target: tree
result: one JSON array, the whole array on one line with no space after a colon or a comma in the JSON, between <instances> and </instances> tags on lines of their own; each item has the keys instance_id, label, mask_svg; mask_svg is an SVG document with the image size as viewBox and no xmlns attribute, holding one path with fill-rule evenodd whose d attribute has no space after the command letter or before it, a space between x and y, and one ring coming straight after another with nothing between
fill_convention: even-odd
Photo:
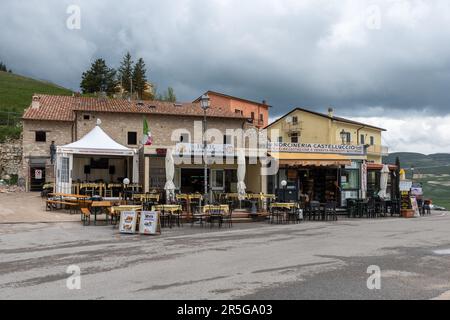
<instances>
[{"instance_id":1,"label":"tree","mask_svg":"<svg viewBox=\"0 0 450 320\"><path fill-rule=\"evenodd\" d=\"M166 101L172 102L176 102L177 99L175 93L174 94L174 89L172 87L168 87L166 95Z\"/></svg>"},{"instance_id":2,"label":"tree","mask_svg":"<svg viewBox=\"0 0 450 320\"><path fill-rule=\"evenodd\" d=\"M167 89L167 91L162 94L156 94L156 100L163 101L172 102L176 102L177 100L175 93L173 88L169 86Z\"/></svg>"},{"instance_id":3,"label":"tree","mask_svg":"<svg viewBox=\"0 0 450 320\"><path fill-rule=\"evenodd\" d=\"M135 65L133 71L133 88L136 93L137 93L139 98L142 99L143 94L146 87L146 80L147 82L146 74L145 61L141 58L139 58L139 59Z\"/></svg>"},{"instance_id":4,"label":"tree","mask_svg":"<svg viewBox=\"0 0 450 320\"><path fill-rule=\"evenodd\" d=\"M131 84L131 80L133 76L133 63L131 55L128 51L122 61L120 66L118 70L118 74L119 80L123 89L128 92L130 92Z\"/></svg>"},{"instance_id":5,"label":"tree","mask_svg":"<svg viewBox=\"0 0 450 320\"><path fill-rule=\"evenodd\" d=\"M81 90L85 93L105 92L109 94L113 93L116 85L117 85L116 76L116 72L113 68L109 68L106 64L105 60L100 58L96 60L92 64L90 69L86 71L82 74L82 80L80 84Z\"/></svg>"},{"instance_id":6,"label":"tree","mask_svg":"<svg viewBox=\"0 0 450 320\"><path fill-rule=\"evenodd\" d=\"M2 71L7 72L7 68L5 64L4 63L0 61L0 71Z\"/></svg>"}]
</instances>

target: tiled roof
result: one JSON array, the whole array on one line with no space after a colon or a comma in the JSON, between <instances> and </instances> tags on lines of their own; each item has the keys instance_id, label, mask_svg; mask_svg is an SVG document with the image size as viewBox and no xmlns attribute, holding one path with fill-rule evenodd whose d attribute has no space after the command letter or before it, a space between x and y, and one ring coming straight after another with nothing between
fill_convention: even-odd
<instances>
[{"instance_id":1,"label":"tiled roof","mask_svg":"<svg viewBox=\"0 0 450 320\"><path fill-rule=\"evenodd\" d=\"M321 113L306 109L297 107L281 117L280 117L265 127L266 128L273 126L273 125L296 111L301 111L309 113L335 121L336 121L353 124L382 131L387 131L386 129L363 123L348 119L340 117L334 116L330 116L326 114Z\"/></svg>"},{"instance_id":2,"label":"tiled roof","mask_svg":"<svg viewBox=\"0 0 450 320\"><path fill-rule=\"evenodd\" d=\"M24 113L23 119L38 120L74 121L75 117L74 111L114 112L121 113L158 114L181 116L203 116L203 111L198 103L178 103L155 101L130 101L122 99L99 98L67 96L35 95L39 97L40 107L37 109L27 108ZM230 118L245 119L242 115L230 111L226 109L216 108L210 108L207 112L208 117Z\"/></svg>"},{"instance_id":3,"label":"tiled roof","mask_svg":"<svg viewBox=\"0 0 450 320\"><path fill-rule=\"evenodd\" d=\"M272 107L272 106L262 102L259 102L242 98L233 96L227 94L221 93L214 91L209 90L204 94L220 96L225 98L235 100L239 100L245 102L259 105L263 107ZM199 102L202 96L201 96L194 100L194 102Z\"/></svg>"}]
</instances>

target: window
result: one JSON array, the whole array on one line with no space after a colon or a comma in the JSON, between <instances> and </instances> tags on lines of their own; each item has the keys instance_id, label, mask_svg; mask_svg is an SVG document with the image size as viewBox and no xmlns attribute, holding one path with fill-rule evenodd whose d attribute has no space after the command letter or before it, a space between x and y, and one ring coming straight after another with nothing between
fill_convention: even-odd
<instances>
[{"instance_id":1,"label":"window","mask_svg":"<svg viewBox=\"0 0 450 320\"><path fill-rule=\"evenodd\" d=\"M68 183L69 181L69 159L68 157L64 157L62 158L61 159L61 177L60 181L63 183Z\"/></svg>"},{"instance_id":2,"label":"window","mask_svg":"<svg viewBox=\"0 0 450 320\"><path fill-rule=\"evenodd\" d=\"M128 145L136 145L137 143L137 132L128 132Z\"/></svg>"},{"instance_id":3,"label":"window","mask_svg":"<svg viewBox=\"0 0 450 320\"><path fill-rule=\"evenodd\" d=\"M223 138L223 144L232 144L232 136L230 135L224 135Z\"/></svg>"},{"instance_id":4,"label":"window","mask_svg":"<svg viewBox=\"0 0 450 320\"><path fill-rule=\"evenodd\" d=\"M35 141L38 142L46 142L46 132L44 131L36 131L35 134Z\"/></svg>"},{"instance_id":5,"label":"window","mask_svg":"<svg viewBox=\"0 0 450 320\"><path fill-rule=\"evenodd\" d=\"M220 190L224 188L224 170L219 170L213 169L212 172L212 188L216 190Z\"/></svg>"},{"instance_id":6,"label":"window","mask_svg":"<svg viewBox=\"0 0 450 320\"><path fill-rule=\"evenodd\" d=\"M292 118L292 122L293 124L297 124L298 122L298 117L297 116L293 116Z\"/></svg>"},{"instance_id":7,"label":"window","mask_svg":"<svg viewBox=\"0 0 450 320\"><path fill-rule=\"evenodd\" d=\"M238 109L235 109L235 113L237 114L241 114L242 116L242 111Z\"/></svg>"},{"instance_id":8,"label":"window","mask_svg":"<svg viewBox=\"0 0 450 320\"><path fill-rule=\"evenodd\" d=\"M347 169L342 171L341 178L341 185L342 189L347 190L354 190L359 189L359 170L351 169Z\"/></svg>"},{"instance_id":9,"label":"window","mask_svg":"<svg viewBox=\"0 0 450 320\"><path fill-rule=\"evenodd\" d=\"M298 133L292 133L291 138L291 143L298 143Z\"/></svg>"},{"instance_id":10,"label":"window","mask_svg":"<svg viewBox=\"0 0 450 320\"><path fill-rule=\"evenodd\" d=\"M360 136L360 144L364 145L365 143L365 137L362 133Z\"/></svg>"},{"instance_id":11,"label":"window","mask_svg":"<svg viewBox=\"0 0 450 320\"><path fill-rule=\"evenodd\" d=\"M253 112L251 112L251 119L254 120L255 118L255 113Z\"/></svg>"},{"instance_id":12,"label":"window","mask_svg":"<svg viewBox=\"0 0 450 320\"><path fill-rule=\"evenodd\" d=\"M278 143L282 143L283 141L283 137L281 136L279 137L278 138Z\"/></svg>"},{"instance_id":13,"label":"window","mask_svg":"<svg viewBox=\"0 0 450 320\"><path fill-rule=\"evenodd\" d=\"M351 141L351 133L350 132L346 132L346 137L345 141L346 143L350 143Z\"/></svg>"},{"instance_id":14,"label":"window","mask_svg":"<svg viewBox=\"0 0 450 320\"><path fill-rule=\"evenodd\" d=\"M84 114L83 116L83 120L90 120L90 115L88 114Z\"/></svg>"},{"instance_id":15,"label":"window","mask_svg":"<svg viewBox=\"0 0 450 320\"><path fill-rule=\"evenodd\" d=\"M370 138L370 145L372 145L373 147L374 143L374 138L372 135Z\"/></svg>"},{"instance_id":16,"label":"window","mask_svg":"<svg viewBox=\"0 0 450 320\"><path fill-rule=\"evenodd\" d=\"M264 115L262 114L261 113L259 118L260 122L264 122Z\"/></svg>"},{"instance_id":17,"label":"window","mask_svg":"<svg viewBox=\"0 0 450 320\"><path fill-rule=\"evenodd\" d=\"M180 135L180 142L183 143L189 143L189 135L188 133L184 133Z\"/></svg>"}]
</instances>

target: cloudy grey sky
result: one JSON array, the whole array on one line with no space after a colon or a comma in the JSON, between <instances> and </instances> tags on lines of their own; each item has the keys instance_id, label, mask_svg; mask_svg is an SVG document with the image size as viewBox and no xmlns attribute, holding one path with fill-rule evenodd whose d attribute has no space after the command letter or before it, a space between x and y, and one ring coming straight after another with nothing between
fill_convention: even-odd
<instances>
[{"instance_id":1,"label":"cloudy grey sky","mask_svg":"<svg viewBox=\"0 0 450 320\"><path fill-rule=\"evenodd\" d=\"M367 0L276 0L182 0L156 1L46 0L34 1L0 0L0 58L17 73L49 80L77 91L81 74L95 58L104 57L112 67L117 67L121 58L128 49L134 57L143 57L148 67L148 77L161 88L173 86L179 99L183 101L191 100L209 89L260 101L266 99L273 107L270 117L275 118L295 106L301 106L324 112L332 105L339 115L353 117L386 127L389 131L383 139L395 151L450 152L450 44L450 1L446 0ZM71 4L79 6L81 14L81 29L69 29L66 25L69 15L66 11Z\"/></svg>"}]
</instances>

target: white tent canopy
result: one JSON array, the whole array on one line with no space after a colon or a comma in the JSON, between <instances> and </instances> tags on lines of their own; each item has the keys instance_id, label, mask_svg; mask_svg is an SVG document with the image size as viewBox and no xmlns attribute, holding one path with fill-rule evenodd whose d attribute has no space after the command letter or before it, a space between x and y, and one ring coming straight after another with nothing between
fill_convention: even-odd
<instances>
[{"instance_id":1,"label":"white tent canopy","mask_svg":"<svg viewBox=\"0 0 450 320\"><path fill-rule=\"evenodd\" d=\"M57 147L57 153L87 154L100 155L111 155L132 156L137 152L134 150L126 147L120 144L115 141L110 137L97 125L96 127L78 141L62 146Z\"/></svg>"},{"instance_id":2,"label":"white tent canopy","mask_svg":"<svg viewBox=\"0 0 450 320\"><path fill-rule=\"evenodd\" d=\"M57 153L55 171L55 191L59 193L71 193L72 185L73 157L74 154L89 156L95 155L100 156L116 156L133 157L132 165L133 169L132 174L132 179L133 183L138 183L138 169L139 165L138 160L137 150L128 148L116 142L103 131L100 127L100 121L98 118L97 126L79 140L69 144L57 147Z\"/></svg>"}]
</instances>

